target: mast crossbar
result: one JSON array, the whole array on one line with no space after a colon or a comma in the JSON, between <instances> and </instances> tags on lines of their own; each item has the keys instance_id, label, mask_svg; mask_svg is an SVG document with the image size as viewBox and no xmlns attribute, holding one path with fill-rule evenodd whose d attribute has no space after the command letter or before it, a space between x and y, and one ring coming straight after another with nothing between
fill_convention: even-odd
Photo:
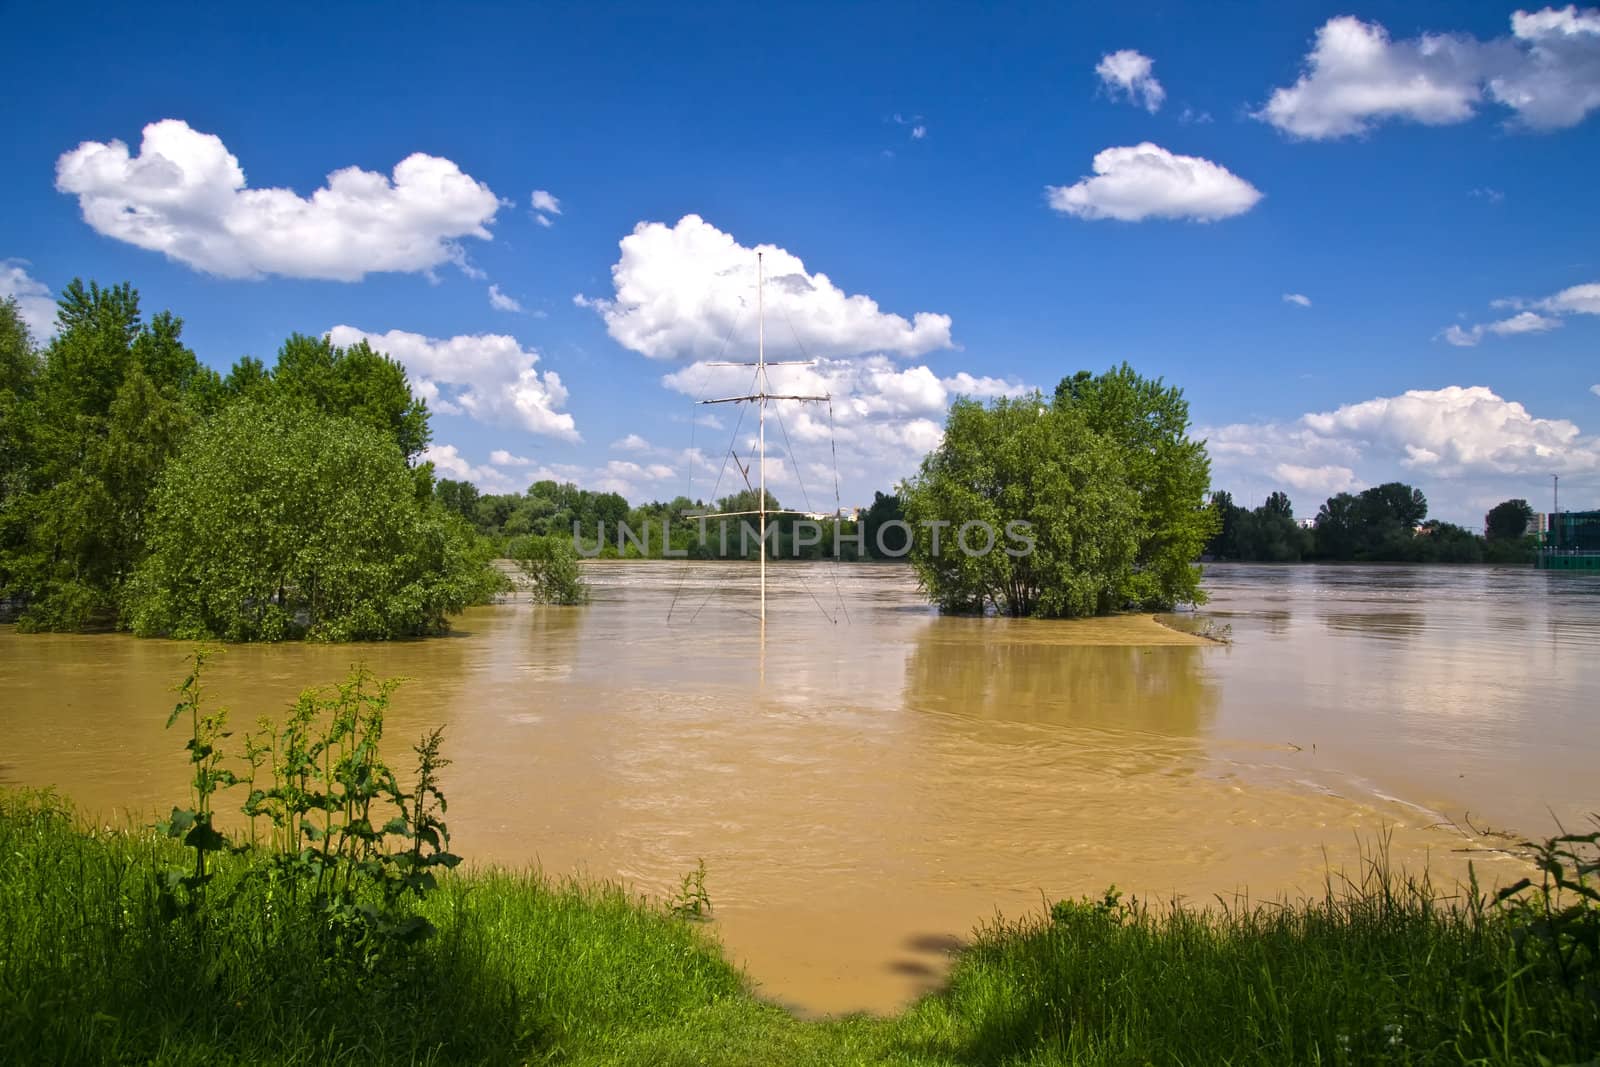
<instances>
[{"instance_id":1,"label":"mast crossbar","mask_svg":"<svg viewBox=\"0 0 1600 1067\"><path fill-rule=\"evenodd\" d=\"M817 402L831 401L831 395L794 395L759 393L755 394L705 400L697 402L703 405L739 402L777 400L787 400Z\"/></svg>"}]
</instances>

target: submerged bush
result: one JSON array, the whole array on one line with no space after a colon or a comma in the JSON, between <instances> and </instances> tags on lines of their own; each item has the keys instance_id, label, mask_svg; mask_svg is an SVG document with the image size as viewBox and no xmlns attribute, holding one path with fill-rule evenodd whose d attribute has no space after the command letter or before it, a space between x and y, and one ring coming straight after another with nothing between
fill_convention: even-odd
<instances>
[{"instance_id":1,"label":"submerged bush","mask_svg":"<svg viewBox=\"0 0 1600 1067\"><path fill-rule=\"evenodd\" d=\"M579 604L588 601L588 588L582 577L578 553L570 536L554 533L543 535L528 535L512 539L507 552L526 580L533 600L538 603L561 605Z\"/></svg>"},{"instance_id":2,"label":"submerged bush","mask_svg":"<svg viewBox=\"0 0 1600 1067\"><path fill-rule=\"evenodd\" d=\"M136 634L236 641L272 641L304 636L319 640L365 640L440 633L448 628L448 616L491 596L503 584L481 543L464 521L439 507L389 435L354 421L283 403L240 401L195 433L167 467L153 496L148 556L135 573L125 594L125 615Z\"/></svg>"}]
</instances>

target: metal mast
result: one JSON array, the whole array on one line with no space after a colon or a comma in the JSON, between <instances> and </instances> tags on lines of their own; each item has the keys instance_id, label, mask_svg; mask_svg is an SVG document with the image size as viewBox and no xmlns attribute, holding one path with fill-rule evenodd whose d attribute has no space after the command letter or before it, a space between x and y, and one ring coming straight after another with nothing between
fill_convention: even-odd
<instances>
[{"instance_id":1,"label":"metal mast","mask_svg":"<svg viewBox=\"0 0 1600 1067\"><path fill-rule=\"evenodd\" d=\"M760 544L760 620L764 627L766 616L767 509L765 501L765 416L767 403L772 400L831 402L831 395L772 394L767 378L767 367L772 366L814 366L814 360L767 362L764 353L764 270L762 252L757 250L758 351L756 363L710 362L706 366L740 366L756 368L755 393L699 401L703 404L752 402L758 404L758 460L759 464L757 509L751 511L701 514L700 519L721 518L754 515L758 517ZM793 509L769 509L780 514Z\"/></svg>"},{"instance_id":2,"label":"metal mast","mask_svg":"<svg viewBox=\"0 0 1600 1067\"><path fill-rule=\"evenodd\" d=\"M764 279L762 253L757 250L758 341L757 382L763 398L759 403L758 461L760 466L758 496L760 571L760 620L763 626L766 620L766 590L765 586L767 553L766 547L765 468L765 416L766 410L765 395L767 387L764 352Z\"/></svg>"}]
</instances>

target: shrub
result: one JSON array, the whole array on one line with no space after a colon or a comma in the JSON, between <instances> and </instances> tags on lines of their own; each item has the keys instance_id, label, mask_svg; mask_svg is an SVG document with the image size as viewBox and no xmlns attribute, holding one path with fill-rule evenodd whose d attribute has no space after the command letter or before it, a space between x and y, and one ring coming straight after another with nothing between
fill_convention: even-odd
<instances>
[{"instance_id":1,"label":"shrub","mask_svg":"<svg viewBox=\"0 0 1600 1067\"><path fill-rule=\"evenodd\" d=\"M578 554L570 537L560 534L526 535L513 539L508 548L508 553L526 580L533 600L539 604L572 605L587 602L588 588L582 577Z\"/></svg>"},{"instance_id":2,"label":"shrub","mask_svg":"<svg viewBox=\"0 0 1600 1067\"><path fill-rule=\"evenodd\" d=\"M387 434L347 419L281 403L242 401L230 407L193 435L164 473L153 497L149 555L137 570L124 597L128 620L137 634L242 641L306 637L337 642L443 633L451 614L490 595L501 582L469 526L434 503Z\"/></svg>"}]
</instances>

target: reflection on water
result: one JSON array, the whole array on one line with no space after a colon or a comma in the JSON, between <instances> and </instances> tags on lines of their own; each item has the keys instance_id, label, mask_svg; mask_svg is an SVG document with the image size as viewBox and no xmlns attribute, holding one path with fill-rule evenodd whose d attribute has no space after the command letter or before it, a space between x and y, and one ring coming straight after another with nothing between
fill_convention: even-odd
<instances>
[{"instance_id":1,"label":"reflection on water","mask_svg":"<svg viewBox=\"0 0 1600 1067\"><path fill-rule=\"evenodd\" d=\"M1456 839L1430 826L1441 812L1537 833L1549 802L1562 812L1600 806L1591 774L1598 736L1584 697L1600 683L1596 585L1549 587L1533 572L1405 568L1216 568L1207 580L1215 599L1196 622L1232 626L1232 645L1214 645L1140 617L1067 623L937 618L921 604L902 566L777 565L765 636L754 620L754 565L593 564L594 602L579 609L510 604L468 612L451 639L359 646L236 646L217 659L209 691L244 721L285 707L304 684L337 680L353 661L412 680L396 695L388 737L400 746L431 725L445 724L455 849L471 858L628 879L638 890L661 894L704 857L720 936L772 996L815 1010L890 1009L939 979L955 941L998 908L1015 915L1049 896L1098 892L1111 882L1136 892L1204 897L1249 886L1257 895L1320 884L1325 846L1346 860L1357 838L1392 826L1396 859L1433 862L1445 878L1463 870ZM56 784L92 812L153 811L185 794L182 739L161 729L185 646L118 636L24 636L0 628L0 777L28 785Z\"/></svg>"},{"instance_id":2,"label":"reflection on water","mask_svg":"<svg viewBox=\"0 0 1600 1067\"><path fill-rule=\"evenodd\" d=\"M933 619L918 633L907 666L905 704L911 708L952 712L984 719L1063 726L1155 732L1177 738L1196 735L1209 724L1217 705L1216 687L1202 674L1203 658L1215 649L1188 642L1163 645L1067 643L1091 636L1073 631L1077 625L1008 620ZM1123 641L1151 641L1165 638L1142 619L1118 619L1116 623L1139 623L1108 635Z\"/></svg>"},{"instance_id":3,"label":"reflection on water","mask_svg":"<svg viewBox=\"0 0 1600 1067\"><path fill-rule=\"evenodd\" d=\"M1421 612L1392 610L1357 611L1328 611L1322 617L1329 629L1391 638L1404 638L1421 634L1426 626L1426 618Z\"/></svg>"}]
</instances>

